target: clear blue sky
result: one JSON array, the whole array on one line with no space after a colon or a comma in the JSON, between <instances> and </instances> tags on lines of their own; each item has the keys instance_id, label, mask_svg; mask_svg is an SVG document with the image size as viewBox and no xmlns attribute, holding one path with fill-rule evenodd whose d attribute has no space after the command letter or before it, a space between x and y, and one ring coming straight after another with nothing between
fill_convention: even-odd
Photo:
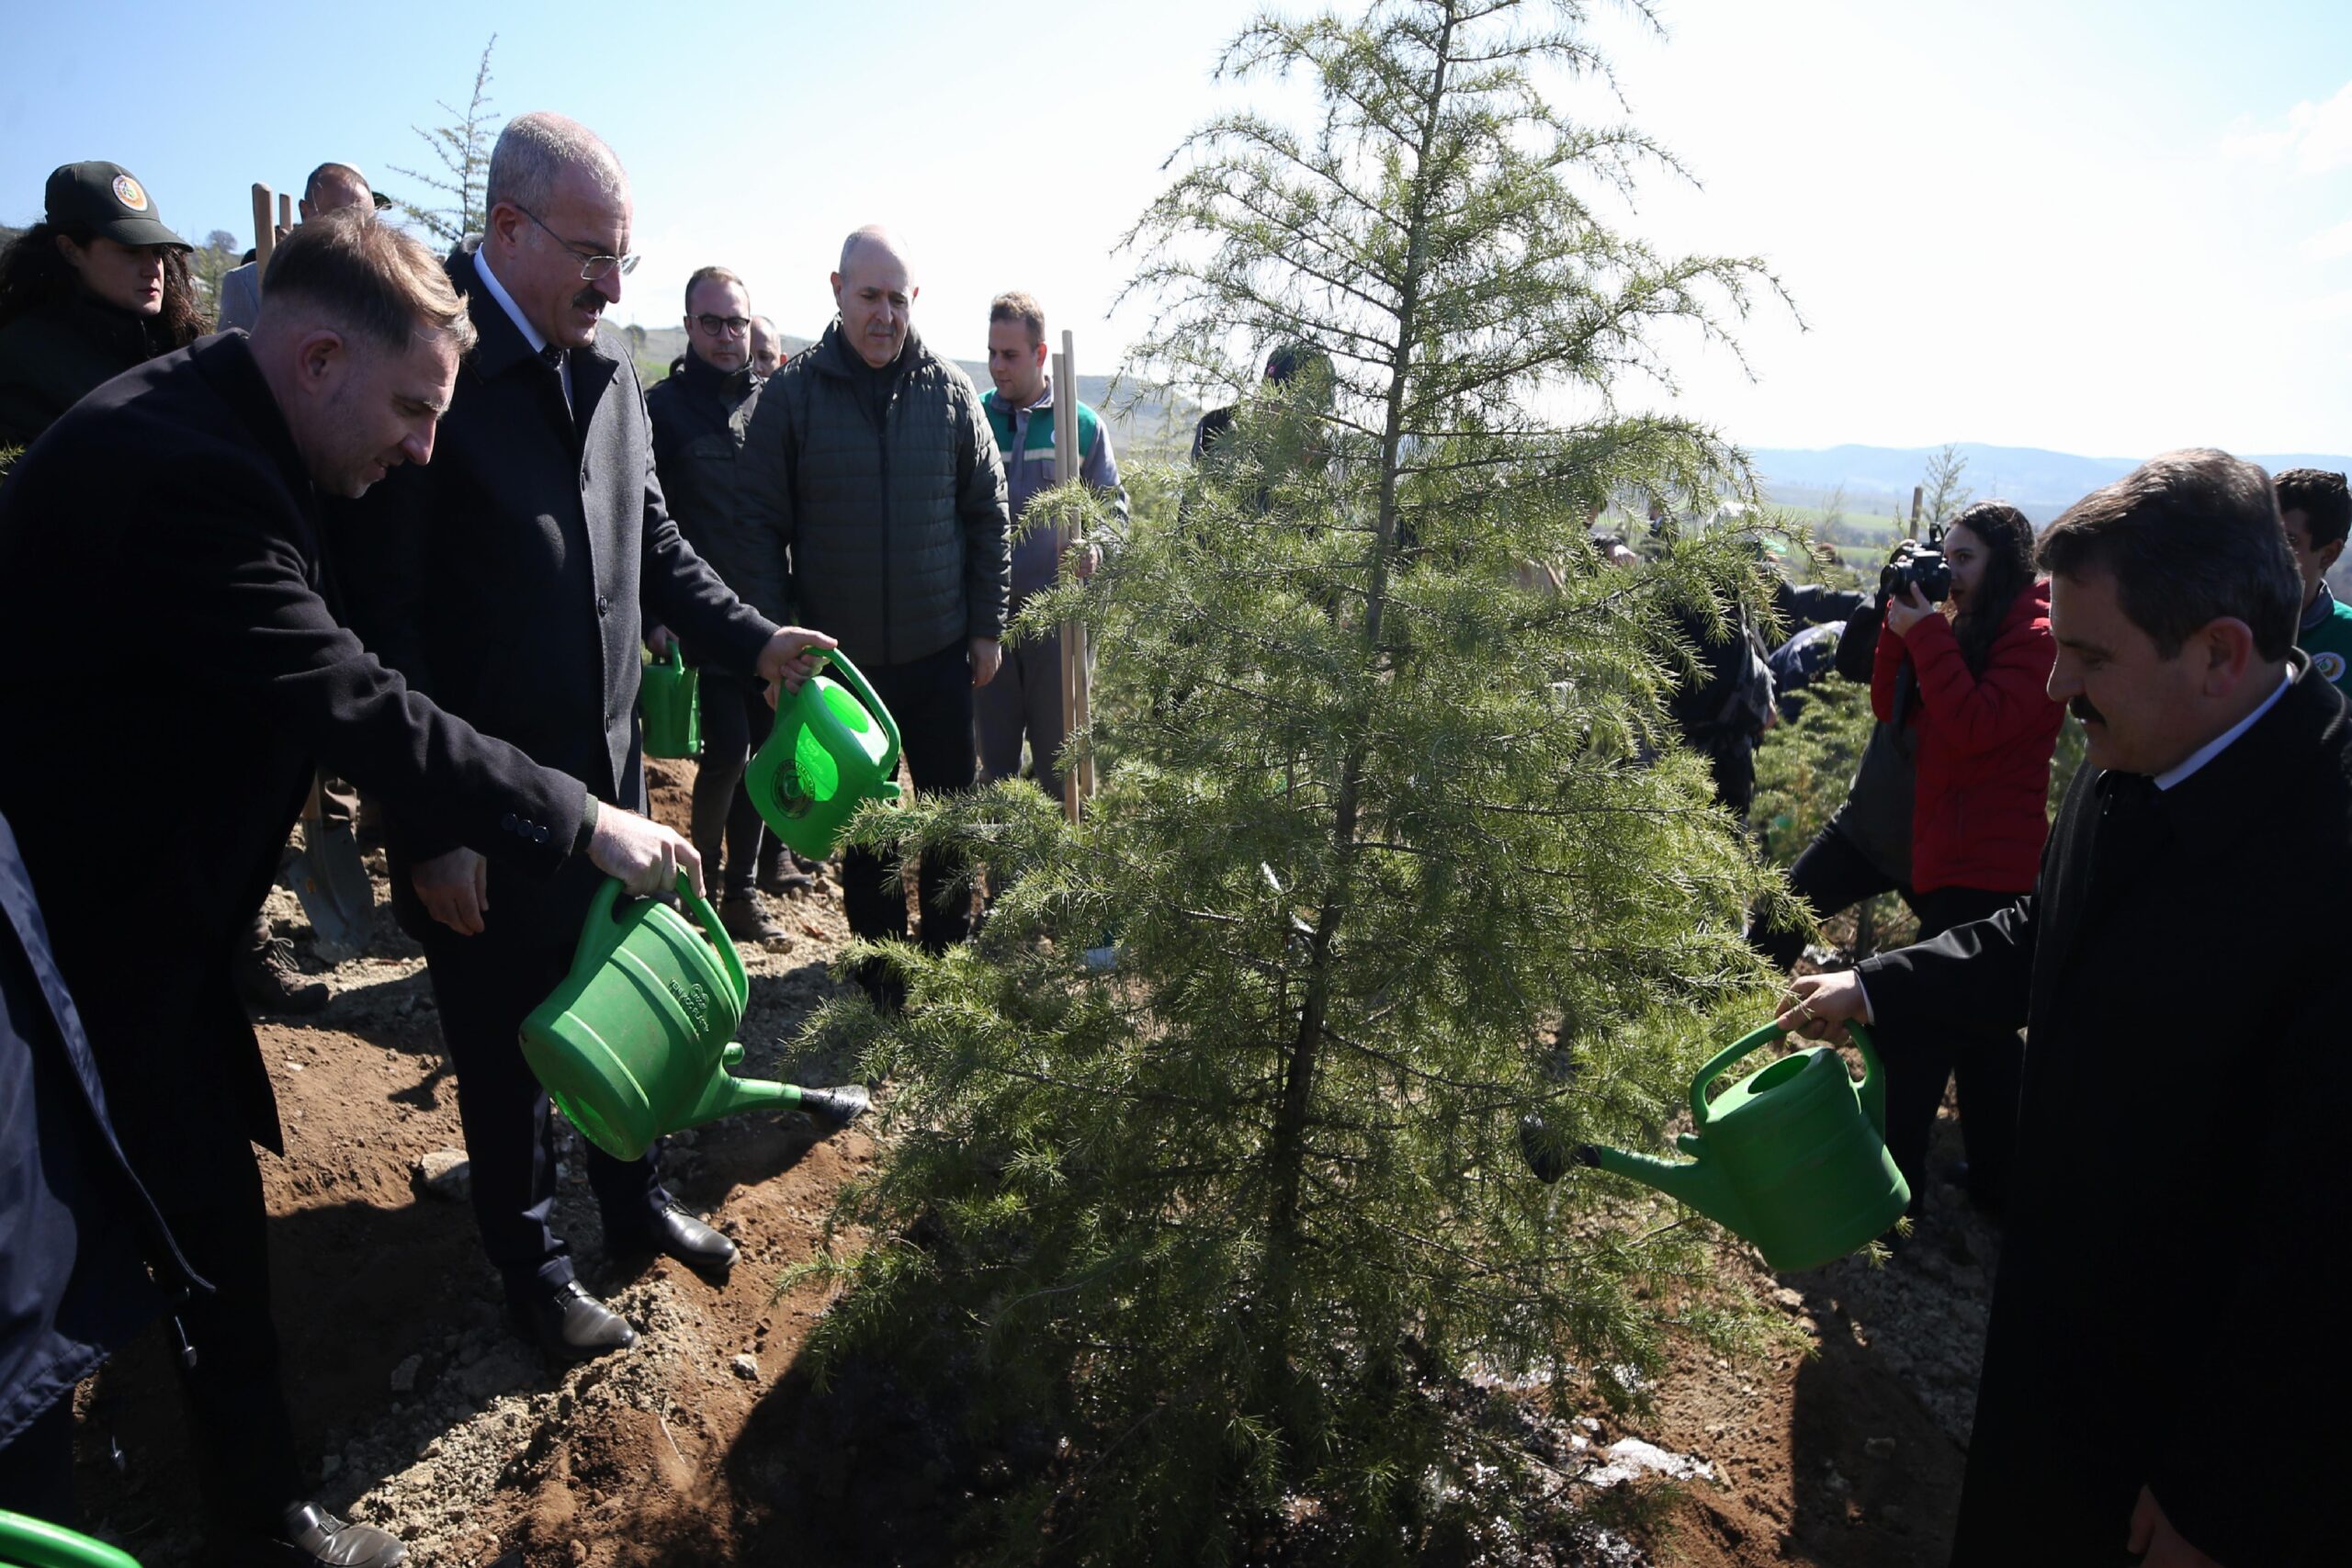
<instances>
[{"instance_id":1,"label":"clear blue sky","mask_svg":"<svg viewBox=\"0 0 2352 1568\"><path fill-rule=\"evenodd\" d=\"M1994 441L2122 457L2198 441L2252 450L2352 451L2352 6L2312 0L2246 5L1862 0L1662 0L1664 39L1604 5L1594 27L1615 60L1628 114L1682 157L1704 187L1654 183L1627 223L1665 246L1762 253L1786 279L1809 330L1770 311L1746 333L1756 383L1718 355L1678 352L1684 407L1755 446ZM416 3L377 12L282 3L190 7L98 3L15 7L0 91L0 218L29 220L56 163L105 156L132 168L184 235L247 231L250 182L289 187L322 158L356 162L387 189L426 154L410 127L442 122L435 99L461 100L491 32L497 109L560 108L600 130L632 172L642 265L616 316L670 325L685 273L715 260L747 275L757 307L805 335L831 315L824 277L843 231L874 220L900 228L918 258L918 321L942 348L977 357L992 292L1027 287L1080 338L1082 369L1108 370L1140 318L1110 310L1132 261L1111 254L1184 131L1235 96L1207 80L1216 49L1254 7L1238 0L1067 7L947 4L643 6Z\"/></svg>"}]
</instances>

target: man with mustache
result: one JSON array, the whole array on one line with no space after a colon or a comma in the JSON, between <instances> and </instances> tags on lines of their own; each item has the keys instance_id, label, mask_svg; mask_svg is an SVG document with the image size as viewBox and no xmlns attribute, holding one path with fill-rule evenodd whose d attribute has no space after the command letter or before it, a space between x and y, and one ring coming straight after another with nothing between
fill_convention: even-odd
<instances>
[{"instance_id":1,"label":"man with mustache","mask_svg":"<svg viewBox=\"0 0 2352 1568\"><path fill-rule=\"evenodd\" d=\"M646 800L636 706L645 616L667 625L714 666L749 680L797 681L830 637L775 625L738 598L687 545L666 509L653 467L650 424L627 339L601 319L632 269L630 187L616 157L585 126L537 112L510 121L496 142L486 180L487 233L447 262L481 339L452 392L438 459L429 470L404 470L339 518L336 538L362 633L388 662L453 713L587 782L598 798L641 809ZM567 974L598 878L575 864L548 876L489 870L479 854L434 824L393 809L386 815L396 912L423 944L458 1087L478 1221L518 1327L558 1359L580 1359L633 1343L634 1330L581 1287L567 1246L548 1227L556 1176L548 1100L519 1053L518 1025ZM591 1150L585 1170L603 1214L606 1253L661 1252L714 1272L732 1264L735 1245L672 1200L658 1177L658 1149L625 1163Z\"/></svg>"},{"instance_id":2,"label":"man with mustache","mask_svg":"<svg viewBox=\"0 0 2352 1568\"><path fill-rule=\"evenodd\" d=\"M745 520L787 550L793 595L802 614L830 626L898 722L908 768L917 790L966 789L975 781L974 692L996 676L1008 612L1011 570L1006 479L979 397L964 372L923 344L910 320L919 289L904 251L887 231L869 226L848 236L831 282L839 314L813 347L789 360L762 389L740 459ZM892 863L854 847L842 856L842 898L852 931L867 939L907 934L907 914ZM920 875L922 944L941 952L970 932L969 897L954 895L946 856L926 853ZM876 1005L896 1006L899 983L870 960L859 980Z\"/></svg>"},{"instance_id":3,"label":"man with mustache","mask_svg":"<svg viewBox=\"0 0 2352 1568\"><path fill-rule=\"evenodd\" d=\"M1962 1567L2143 1562L2144 1568L2287 1568L2344 1561L2333 1496L2347 1381L2324 1284L2343 1231L2340 1151L2301 1111L2334 1061L2341 954L2330 893L2352 877L2352 737L2342 695L2292 649L2302 592L2267 475L2215 450L2165 455L2075 504L2040 539L2057 653L2048 690L2085 722L2089 750L2051 834L2036 890L1996 914L1841 973L1797 980L1779 1021L1811 1036L1849 1020L2030 1029L2015 1171L1952 1562Z\"/></svg>"}]
</instances>

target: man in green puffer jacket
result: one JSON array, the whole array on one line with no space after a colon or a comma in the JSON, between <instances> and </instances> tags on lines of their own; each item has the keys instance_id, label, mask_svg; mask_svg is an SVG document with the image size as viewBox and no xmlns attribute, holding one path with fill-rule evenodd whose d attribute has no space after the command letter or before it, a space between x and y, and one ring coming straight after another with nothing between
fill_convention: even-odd
<instances>
[{"instance_id":1,"label":"man in green puffer jacket","mask_svg":"<svg viewBox=\"0 0 2352 1568\"><path fill-rule=\"evenodd\" d=\"M787 362L760 392L741 458L741 513L748 526L771 532L787 549L791 602L830 628L899 723L908 766L917 790L967 789L975 779L973 690L996 675L1011 592L1010 525L1004 471L976 389L959 368L928 350L912 329L909 314L919 291L902 250L884 230L867 227L849 235L831 282L840 314L817 343ZM844 855L843 900L852 931L865 937L905 936L908 924L893 863L854 848ZM934 952L964 938L971 928L968 898L941 898L954 869L929 857L921 870L922 942ZM860 981L879 1005L896 1004L897 986L870 966Z\"/></svg>"}]
</instances>

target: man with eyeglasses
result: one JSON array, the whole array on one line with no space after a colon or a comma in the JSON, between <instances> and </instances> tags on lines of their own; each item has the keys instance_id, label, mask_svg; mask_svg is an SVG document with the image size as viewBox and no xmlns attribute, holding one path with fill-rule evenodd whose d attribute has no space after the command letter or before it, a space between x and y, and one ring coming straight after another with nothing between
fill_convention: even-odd
<instances>
[{"instance_id":1,"label":"man with eyeglasses","mask_svg":"<svg viewBox=\"0 0 2352 1568\"><path fill-rule=\"evenodd\" d=\"M736 593L773 619L783 619L786 592L784 549L775 535L748 523L738 492L738 460L759 385L750 366L750 301L742 279L726 268L707 265L691 275L685 289L687 351L647 394L656 463L666 501L688 543ZM702 858L706 881L724 889L718 909L724 928L737 941L780 948L791 939L760 905L759 889L786 892L780 841L766 839L763 823L741 785L750 753L765 739L773 716L760 684L715 668L699 647L687 646L684 656L702 671L699 686L702 748L692 795L691 836ZM665 627L654 626L647 639L658 655L670 639Z\"/></svg>"},{"instance_id":2,"label":"man with eyeglasses","mask_svg":"<svg viewBox=\"0 0 2352 1568\"><path fill-rule=\"evenodd\" d=\"M402 469L338 517L333 542L353 618L368 646L451 713L586 783L598 798L642 811L646 801L636 707L644 619L673 627L713 669L771 681L808 670L830 637L775 624L735 594L686 542L667 510L653 467L653 435L627 338L601 320L632 267L630 189L614 153L583 125L537 112L510 121L495 144L486 181L487 232L447 262L480 336L442 420L435 464ZM580 1359L632 1343L634 1329L581 1286L566 1246L549 1228L556 1172L548 1100L519 1053L518 1025L568 972L599 877L569 863L550 875L486 871L475 852L395 812L386 820L396 913L423 945L458 1088L477 1219L520 1329L557 1359ZM658 1178L658 1149L630 1163L589 1151L584 1171L602 1213L606 1255L658 1251L713 1272L732 1264L734 1244L672 1201ZM686 855L681 873L699 887L699 857Z\"/></svg>"}]
</instances>

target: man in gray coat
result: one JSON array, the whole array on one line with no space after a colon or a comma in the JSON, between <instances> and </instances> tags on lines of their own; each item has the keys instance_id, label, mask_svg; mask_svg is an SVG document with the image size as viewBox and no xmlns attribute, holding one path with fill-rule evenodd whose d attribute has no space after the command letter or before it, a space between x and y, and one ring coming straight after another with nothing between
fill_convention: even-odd
<instances>
[{"instance_id":1,"label":"man in gray coat","mask_svg":"<svg viewBox=\"0 0 2352 1568\"><path fill-rule=\"evenodd\" d=\"M1003 469L977 391L960 368L929 350L911 328L910 311L919 291L902 250L882 229L867 227L849 235L831 283L840 315L816 344L786 363L761 391L741 457L743 516L786 544L797 613L826 626L894 715L917 790L967 789L975 780L973 692L996 675L1010 596L1009 513ZM854 848L844 857L843 898L852 931L865 937L905 936L908 922L892 863ZM920 875L922 944L936 952L969 934L969 899L943 897L952 868L927 855ZM871 966L860 980L880 1006L899 1000L896 985Z\"/></svg>"}]
</instances>

